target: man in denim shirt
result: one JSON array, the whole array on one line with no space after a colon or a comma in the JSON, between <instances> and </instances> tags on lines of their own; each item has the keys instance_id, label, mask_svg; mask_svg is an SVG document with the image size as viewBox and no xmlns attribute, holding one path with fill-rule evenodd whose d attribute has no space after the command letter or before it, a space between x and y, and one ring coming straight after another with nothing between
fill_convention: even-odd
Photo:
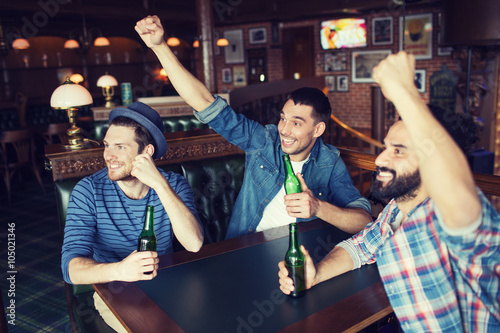
<instances>
[{"instance_id":1,"label":"man in denim shirt","mask_svg":"<svg viewBox=\"0 0 500 333\"><path fill-rule=\"evenodd\" d=\"M371 220L369 203L353 185L348 172L335 147L323 143L320 137L323 133L331 113L331 108L327 98L321 91L311 88L303 88L293 92L281 111L279 124L263 126L234 112L227 102L219 97L214 98L205 86L182 66L165 42L160 21L157 16L150 16L137 23L136 30L147 45L155 52L173 85L181 97L196 110L195 116L209 125L230 142L238 146L246 152L245 176L243 184L234 207L226 238L232 238L259 230L263 230L296 221L300 222L320 218L349 233L357 233ZM284 176L283 154L289 154L295 171L301 183L303 193L285 195L283 187Z\"/></svg>"}]
</instances>

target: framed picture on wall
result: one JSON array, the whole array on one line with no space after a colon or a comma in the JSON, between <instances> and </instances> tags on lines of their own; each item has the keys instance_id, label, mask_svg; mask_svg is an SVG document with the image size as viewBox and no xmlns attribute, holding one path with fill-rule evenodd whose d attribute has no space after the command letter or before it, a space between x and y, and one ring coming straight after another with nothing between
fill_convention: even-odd
<instances>
[{"instance_id":1,"label":"framed picture on wall","mask_svg":"<svg viewBox=\"0 0 500 333\"><path fill-rule=\"evenodd\" d=\"M272 23L271 26L271 40L273 44L279 44L280 42L280 31L279 24L277 23Z\"/></svg>"},{"instance_id":2,"label":"framed picture on wall","mask_svg":"<svg viewBox=\"0 0 500 333\"><path fill-rule=\"evenodd\" d=\"M437 44L438 44L437 53L438 56L450 56L452 53L454 49L453 47L443 47L438 45L441 45L441 33L438 33L437 36L438 41Z\"/></svg>"},{"instance_id":3,"label":"framed picture on wall","mask_svg":"<svg viewBox=\"0 0 500 333\"><path fill-rule=\"evenodd\" d=\"M235 66L233 69L233 79L234 83L233 84L238 87L246 86L247 84L246 75L245 66Z\"/></svg>"},{"instance_id":4,"label":"framed picture on wall","mask_svg":"<svg viewBox=\"0 0 500 333\"><path fill-rule=\"evenodd\" d=\"M325 78L325 86L328 87L328 91L331 92L335 91L335 76L331 75L326 75Z\"/></svg>"},{"instance_id":5,"label":"framed picture on wall","mask_svg":"<svg viewBox=\"0 0 500 333\"><path fill-rule=\"evenodd\" d=\"M347 69L348 56L347 51L339 51L337 52L325 52L324 55L323 64L324 70L325 72L338 71L346 71Z\"/></svg>"},{"instance_id":6,"label":"framed picture on wall","mask_svg":"<svg viewBox=\"0 0 500 333\"><path fill-rule=\"evenodd\" d=\"M267 43L267 34L266 27L260 27L258 28L250 28L249 31L249 43L252 44L262 44Z\"/></svg>"},{"instance_id":7,"label":"framed picture on wall","mask_svg":"<svg viewBox=\"0 0 500 333\"><path fill-rule=\"evenodd\" d=\"M420 93L425 93L426 89L426 70L422 69L416 69L415 72L415 84L417 88Z\"/></svg>"},{"instance_id":8,"label":"framed picture on wall","mask_svg":"<svg viewBox=\"0 0 500 333\"><path fill-rule=\"evenodd\" d=\"M403 28L403 17L399 17L399 51L403 50L403 45L406 52L414 55L416 60L432 59L433 46L432 48L433 40L433 16L431 12L427 14L407 15L406 16ZM403 35L404 37L404 44L403 41Z\"/></svg>"},{"instance_id":9,"label":"framed picture on wall","mask_svg":"<svg viewBox=\"0 0 500 333\"><path fill-rule=\"evenodd\" d=\"M372 45L376 46L381 45L393 45L393 19L392 15L387 17L377 17L372 19L372 28L371 32L372 36Z\"/></svg>"},{"instance_id":10,"label":"framed picture on wall","mask_svg":"<svg viewBox=\"0 0 500 333\"><path fill-rule=\"evenodd\" d=\"M232 77L231 68L227 67L229 68L222 68L222 82L225 83L231 83L232 81Z\"/></svg>"},{"instance_id":11,"label":"framed picture on wall","mask_svg":"<svg viewBox=\"0 0 500 333\"><path fill-rule=\"evenodd\" d=\"M349 89L349 82L348 75L338 75L337 78L337 91L340 92L347 92Z\"/></svg>"},{"instance_id":12,"label":"framed picture on wall","mask_svg":"<svg viewBox=\"0 0 500 333\"><path fill-rule=\"evenodd\" d=\"M244 58L243 37L243 33L242 29L236 29L224 31L224 38L228 39L229 45L224 48L225 60L226 64L244 63Z\"/></svg>"},{"instance_id":13,"label":"framed picture on wall","mask_svg":"<svg viewBox=\"0 0 500 333\"><path fill-rule=\"evenodd\" d=\"M372 71L375 66L393 52L389 49L383 49L385 50L363 51L352 51L352 58L351 68L352 82L355 83L373 83L374 81L371 76Z\"/></svg>"}]
</instances>

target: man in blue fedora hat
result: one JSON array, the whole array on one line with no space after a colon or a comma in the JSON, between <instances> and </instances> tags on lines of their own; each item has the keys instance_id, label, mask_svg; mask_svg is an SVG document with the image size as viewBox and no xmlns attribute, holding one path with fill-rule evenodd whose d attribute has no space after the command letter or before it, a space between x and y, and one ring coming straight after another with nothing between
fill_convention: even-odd
<instances>
[{"instance_id":1,"label":"man in blue fedora hat","mask_svg":"<svg viewBox=\"0 0 500 333\"><path fill-rule=\"evenodd\" d=\"M203 242L203 231L195 208L193 191L185 178L178 174L164 171L156 167L153 160L162 157L167 152L167 144L163 132L163 123L158 113L150 107L140 102L135 102L126 108L120 107L113 109L109 115L110 126L103 141L106 167L94 174L83 179L75 186L68 205L62 256L62 269L65 282L76 284L106 283L112 281L133 281L153 279L157 274L159 255L173 251L173 235L177 238L186 250L194 252L199 250ZM143 226L146 206L154 206L154 226L157 239L157 251L136 252L137 240ZM97 310L104 304L97 304L103 300L95 298Z\"/></svg>"}]
</instances>

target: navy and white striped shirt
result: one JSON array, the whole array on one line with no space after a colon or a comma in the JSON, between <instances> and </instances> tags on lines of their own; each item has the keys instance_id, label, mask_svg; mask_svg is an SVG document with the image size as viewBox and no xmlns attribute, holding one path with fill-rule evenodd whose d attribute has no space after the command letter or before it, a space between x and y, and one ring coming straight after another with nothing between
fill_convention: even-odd
<instances>
[{"instance_id":1,"label":"navy and white striped shirt","mask_svg":"<svg viewBox=\"0 0 500 333\"><path fill-rule=\"evenodd\" d=\"M154 206L154 226L157 239L157 251L159 255L173 252L172 239L173 235L170 220L156 192L151 187L144 198L136 200L128 198L123 192L115 181L111 181L107 175L107 169L105 168L96 173L81 180L74 188L70 198L67 213L61 264L64 280L71 284L68 270L69 262L76 257L87 257L103 263L121 261L137 248L137 239L143 227L146 207L148 204ZM199 221L194 201L193 191L186 179L178 174L158 169L165 177L173 189Z\"/></svg>"}]
</instances>

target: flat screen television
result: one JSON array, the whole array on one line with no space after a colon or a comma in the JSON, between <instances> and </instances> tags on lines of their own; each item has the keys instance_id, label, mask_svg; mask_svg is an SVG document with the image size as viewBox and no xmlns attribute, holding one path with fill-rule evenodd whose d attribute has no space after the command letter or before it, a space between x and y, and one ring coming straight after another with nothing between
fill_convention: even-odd
<instances>
[{"instance_id":1,"label":"flat screen television","mask_svg":"<svg viewBox=\"0 0 500 333\"><path fill-rule=\"evenodd\" d=\"M331 20L321 22L320 36L322 48L325 50L332 49L366 47L367 45L367 41L366 20L363 18L347 18L343 19Z\"/></svg>"}]
</instances>

